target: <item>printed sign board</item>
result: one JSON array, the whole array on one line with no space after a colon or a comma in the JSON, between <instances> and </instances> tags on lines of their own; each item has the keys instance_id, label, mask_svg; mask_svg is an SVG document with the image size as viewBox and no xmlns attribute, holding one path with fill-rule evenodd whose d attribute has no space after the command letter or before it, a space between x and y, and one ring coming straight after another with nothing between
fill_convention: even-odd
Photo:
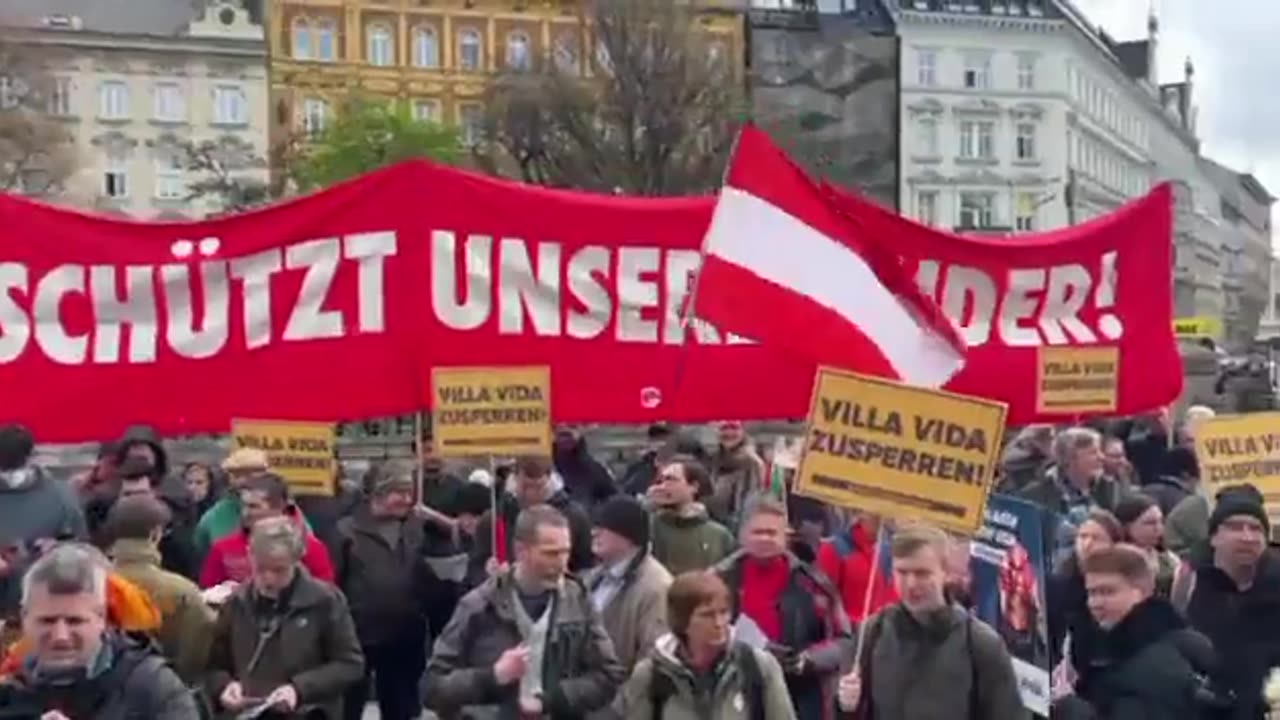
<instances>
[{"instance_id":1,"label":"printed sign board","mask_svg":"<svg viewBox=\"0 0 1280 720\"><path fill-rule=\"evenodd\" d=\"M533 454L549 455L551 447L550 368L545 366L521 366L517 367L454 367L433 369L432 376L433 439L436 453L442 456L510 455Z\"/></svg>"},{"instance_id":2,"label":"printed sign board","mask_svg":"<svg viewBox=\"0 0 1280 720\"><path fill-rule=\"evenodd\" d=\"M839 506L854 508L884 516L923 520L953 531L971 534L982 525L984 504L994 478L1007 409L1002 403L916 387L821 367L815 382L804 450L796 480L796 492Z\"/></svg>"}]
</instances>

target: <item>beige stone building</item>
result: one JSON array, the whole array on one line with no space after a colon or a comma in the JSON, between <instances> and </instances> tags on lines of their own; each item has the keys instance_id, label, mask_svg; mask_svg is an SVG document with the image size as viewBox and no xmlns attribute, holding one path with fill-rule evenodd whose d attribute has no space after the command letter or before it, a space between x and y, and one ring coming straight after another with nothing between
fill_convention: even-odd
<instances>
[{"instance_id":1,"label":"beige stone building","mask_svg":"<svg viewBox=\"0 0 1280 720\"><path fill-rule=\"evenodd\" d=\"M2 0L0 15L6 38L38 53L47 75L46 111L67 127L75 145L76 170L61 194L47 199L145 219L195 218L219 209L216 198L191 199L190 184L200 179L189 168L188 147L205 144L234 176L267 181L268 93L265 35L259 17L239 0L128 0L122 3L99 0Z\"/></svg>"}]
</instances>

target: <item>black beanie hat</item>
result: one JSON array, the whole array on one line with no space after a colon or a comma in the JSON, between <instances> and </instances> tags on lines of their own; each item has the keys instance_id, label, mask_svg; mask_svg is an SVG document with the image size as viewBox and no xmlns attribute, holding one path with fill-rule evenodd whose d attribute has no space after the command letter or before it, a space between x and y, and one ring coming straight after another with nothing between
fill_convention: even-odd
<instances>
[{"instance_id":1,"label":"black beanie hat","mask_svg":"<svg viewBox=\"0 0 1280 720\"><path fill-rule=\"evenodd\" d=\"M643 549L648 547L650 539L650 515L637 500L625 495L615 495L597 507L595 514L595 526L612 532L629 540L637 546Z\"/></svg>"},{"instance_id":2,"label":"black beanie hat","mask_svg":"<svg viewBox=\"0 0 1280 720\"><path fill-rule=\"evenodd\" d=\"M1251 484L1227 486L1217 494L1216 501L1208 522L1209 537L1213 536L1220 525L1230 517L1243 515L1253 517L1261 523L1266 534L1270 533L1269 519L1265 508L1263 495Z\"/></svg>"}]
</instances>

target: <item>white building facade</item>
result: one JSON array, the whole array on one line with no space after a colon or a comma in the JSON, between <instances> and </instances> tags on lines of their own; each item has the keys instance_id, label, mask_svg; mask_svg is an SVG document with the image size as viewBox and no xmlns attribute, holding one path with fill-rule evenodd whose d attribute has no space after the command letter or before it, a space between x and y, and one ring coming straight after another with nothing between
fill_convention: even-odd
<instances>
[{"instance_id":1,"label":"white building facade","mask_svg":"<svg viewBox=\"0 0 1280 720\"><path fill-rule=\"evenodd\" d=\"M194 218L219 210L217 197L192 200L190 184L201 179L190 172L190 147L206 144L228 163L231 174L257 182L267 182L268 130L268 92L265 36L261 27L238 0L183 1L179 0L131 0L127 3L105 3L100 0L6 0L7 35L42 54L53 89L48 98L48 112L67 126L76 148L76 171L61 195L47 199L142 219Z\"/></svg>"}]
</instances>

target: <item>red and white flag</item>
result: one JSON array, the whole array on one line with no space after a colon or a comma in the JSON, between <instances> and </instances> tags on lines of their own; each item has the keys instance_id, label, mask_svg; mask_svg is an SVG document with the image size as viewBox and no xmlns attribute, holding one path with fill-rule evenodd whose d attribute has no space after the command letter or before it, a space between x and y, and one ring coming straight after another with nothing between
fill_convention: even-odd
<instances>
[{"instance_id":1,"label":"red and white flag","mask_svg":"<svg viewBox=\"0 0 1280 720\"><path fill-rule=\"evenodd\" d=\"M858 225L826 200L819 187L759 130L747 125L741 133L703 245L703 263L697 282L694 315L724 330L770 345L787 347L809 360L924 387L940 387L964 365L965 342L932 300L922 293L892 250L893 239L861 237Z\"/></svg>"}]
</instances>

